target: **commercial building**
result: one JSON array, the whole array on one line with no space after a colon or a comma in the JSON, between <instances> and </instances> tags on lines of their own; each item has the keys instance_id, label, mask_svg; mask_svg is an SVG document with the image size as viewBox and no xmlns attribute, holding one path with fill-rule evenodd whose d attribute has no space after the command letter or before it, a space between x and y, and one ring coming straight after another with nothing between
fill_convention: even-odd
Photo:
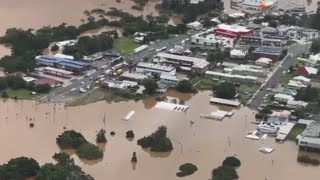
<instances>
[{"instance_id":1,"label":"commercial building","mask_svg":"<svg viewBox=\"0 0 320 180\"><path fill-rule=\"evenodd\" d=\"M208 30L208 31L196 34L191 36L191 43L194 44L208 46L215 46L217 42L218 43L221 44L222 42L222 41L221 37L217 36L214 34L214 30Z\"/></svg>"},{"instance_id":2,"label":"commercial building","mask_svg":"<svg viewBox=\"0 0 320 180\"><path fill-rule=\"evenodd\" d=\"M63 70L64 69L59 69L51 67L46 67L42 70L47 74L51 74L52 75L64 77L66 78L70 78L73 73L74 72Z\"/></svg>"},{"instance_id":3,"label":"commercial building","mask_svg":"<svg viewBox=\"0 0 320 180\"><path fill-rule=\"evenodd\" d=\"M162 74L160 77L160 83L168 86L172 87L176 86L179 82L180 80L177 76Z\"/></svg>"},{"instance_id":4,"label":"commercial building","mask_svg":"<svg viewBox=\"0 0 320 180\"><path fill-rule=\"evenodd\" d=\"M193 22L189 23L186 25L186 26L191 29L200 30L204 27L203 26L200 22L196 21Z\"/></svg>"},{"instance_id":5,"label":"commercial building","mask_svg":"<svg viewBox=\"0 0 320 180\"><path fill-rule=\"evenodd\" d=\"M265 57L270 59L274 62L279 61L281 58L283 48L273 47L259 47L252 51L251 56L252 59L256 60L262 57Z\"/></svg>"},{"instance_id":6,"label":"commercial building","mask_svg":"<svg viewBox=\"0 0 320 180\"><path fill-rule=\"evenodd\" d=\"M210 99L210 103L222 104L223 105L234 106L238 107L242 104L238 101L237 101L225 99L213 97Z\"/></svg>"},{"instance_id":7,"label":"commercial building","mask_svg":"<svg viewBox=\"0 0 320 180\"><path fill-rule=\"evenodd\" d=\"M148 78L148 76L144 74L132 72L126 71L120 75L121 78L131 80L140 82L141 81L144 79Z\"/></svg>"},{"instance_id":8,"label":"commercial building","mask_svg":"<svg viewBox=\"0 0 320 180\"><path fill-rule=\"evenodd\" d=\"M319 31L314 29L300 27L298 26L289 26L281 25L277 27L278 34L284 36L291 37L289 38L296 39L311 40L319 38Z\"/></svg>"},{"instance_id":9,"label":"commercial building","mask_svg":"<svg viewBox=\"0 0 320 180\"><path fill-rule=\"evenodd\" d=\"M164 62L168 64L170 64L177 67L184 68L182 67L188 68L192 68L189 70L192 70L197 73L201 74L208 70L209 66L209 62L208 62L204 59L197 58L193 57L184 56L176 55L165 53L158 53L157 56L158 57Z\"/></svg>"},{"instance_id":10,"label":"commercial building","mask_svg":"<svg viewBox=\"0 0 320 180\"><path fill-rule=\"evenodd\" d=\"M277 4L277 1L275 0L245 0L240 3L240 8L241 6L242 10L257 11L261 11L269 9L276 8Z\"/></svg>"},{"instance_id":11,"label":"commercial building","mask_svg":"<svg viewBox=\"0 0 320 180\"><path fill-rule=\"evenodd\" d=\"M62 69L77 72L81 72L86 69L90 66L88 63L62 58L57 57L48 55L41 55L36 57L37 64L43 66L48 66L60 69Z\"/></svg>"},{"instance_id":12,"label":"commercial building","mask_svg":"<svg viewBox=\"0 0 320 180\"><path fill-rule=\"evenodd\" d=\"M320 149L320 123L318 122L312 121L306 128L302 133L302 134L297 136L298 144L299 147L305 149Z\"/></svg>"},{"instance_id":13,"label":"commercial building","mask_svg":"<svg viewBox=\"0 0 320 180\"><path fill-rule=\"evenodd\" d=\"M291 15L292 14L304 14L306 13L306 9L304 5L293 3L289 3L291 4L287 4L285 8L281 9L280 8L280 12L282 12L282 13Z\"/></svg>"},{"instance_id":14,"label":"commercial building","mask_svg":"<svg viewBox=\"0 0 320 180\"><path fill-rule=\"evenodd\" d=\"M254 30L249 29L243 26L240 26L235 24L231 25L225 24L218 24L215 30L216 34L217 34L228 37L235 38L242 35L249 35L254 33Z\"/></svg>"},{"instance_id":15,"label":"commercial building","mask_svg":"<svg viewBox=\"0 0 320 180\"><path fill-rule=\"evenodd\" d=\"M206 76L208 76L214 78L228 81L232 82L243 83L260 83L258 77L252 76L242 75L238 75L225 73L209 71L207 71L205 72Z\"/></svg>"},{"instance_id":16,"label":"commercial building","mask_svg":"<svg viewBox=\"0 0 320 180\"><path fill-rule=\"evenodd\" d=\"M137 64L136 68L136 72L140 73L149 74L147 73L160 75L162 74L173 75L177 74L176 73L176 68L172 66L168 66L157 64L141 62Z\"/></svg>"}]
</instances>

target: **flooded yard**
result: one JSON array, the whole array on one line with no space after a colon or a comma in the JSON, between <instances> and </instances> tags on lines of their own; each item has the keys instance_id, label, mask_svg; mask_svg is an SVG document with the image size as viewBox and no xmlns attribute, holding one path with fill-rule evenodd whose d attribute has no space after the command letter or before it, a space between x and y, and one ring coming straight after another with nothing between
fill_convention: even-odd
<instances>
[{"instance_id":1,"label":"flooded yard","mask_svg":"<svg viewBox=\"0 0 320 180\"><path fill-rule=\"evenodd\" d=\"M5 145L1 149L0 163L4 163L13 157L28 156L37 159L40 163L53 162L51 156L60 150L55 142L55 138L62 133L64 128L80 131L90 142L95 143L95 138L97 131L104 127L107 131L107 143L104 148L104 159L97 161L81 161L76 155L72 156L80 166L98 180L111 179L125 180L130 179L141 179L150 178L158 180L169 179L178 179L175 174L182 163L189 162L196 164L199 170L188 179L210 179L211 169L218 167L226 156L235 155L241 160L242 164L238 171L240 178L244 180L253 179L269 179L276 180L289 179L293 180L310 179L320 175L318 167L299 165L296 160L298 153L298 149L295 143L287 141L283 144L274 143L274 138L269 138L265 141L256 141L244 138L245 134L255 127L249 122L254 121L254 111L247 108L233 109L235 113L232 118L225 118L222 122L200 119L199 114L212 112L220 107L209 104L210 92L203 92L193 96L188 94L185 98L186 105L191 106L186 113L182 113L154 108L155 102L152 98L137 102L132 101L109 104L103 101L83 106L73 107L66 107L62 104L37 104L33 101L18 101L8 100L0 103L0 142ZM152 153L145 151L136 144L136 140L155 131L160 124L168 127L168 135L173 142L174 150L170 153ZM266 155L257 150L265 145L276 149L272 154ZM124 136L127 130L133 130L135 134L135 139L129 142ZM137 152L138 163L134 168L129 160L133 152ZM136 112L128 122L121 119L131 110ZM108 134L113 130L116 134L113 138ZM30 122L35 124L34 128L29 127ZM171 96L178 96L172 92ZM106 121L102 121L105 115ZM192 125L189 120L194 121ZM230 146L227 139L230 139Z\"/></svg>"}]
</instances>

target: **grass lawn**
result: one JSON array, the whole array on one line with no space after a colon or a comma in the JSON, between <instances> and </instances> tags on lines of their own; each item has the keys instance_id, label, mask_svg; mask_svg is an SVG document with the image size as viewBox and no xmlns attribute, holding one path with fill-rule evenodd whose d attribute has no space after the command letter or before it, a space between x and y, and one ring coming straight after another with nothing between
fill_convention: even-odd
<instances>
[{"instance_id":1,"label":"grass lawn","mask_svg":"<svg viewBox=\"0 0 320 180\"><path fill-rule=\"evenodd\" d=\"M288 80L291 80L296 76L292 73L286 73L280 80L279 82L282 84L288 85L286 84L290 81Z\"/></svg>"},{"instance_id":2,"label":"grass lawn","mask_svg":"<svg viewBox=\"0 0 320 180\"><path fill-rule=\"evenodd\" d=\"M288 135L288 139L292 140L296 140L296 137L302 133L306 127L308 125L302 124L296 124L291 130Z\"/></svg>"},{"instance_id":3,"label":"grass lawn","mask_svg":"<svg viewBox=\"0 0 320 180\"><path fill-rule=\"evenodd\" d=\"M114 47L120 51L122 55L126 56L133 52L133 50L139 46L140 45L133 40L134 39L128 38L120 38L116 39L114 43Z\"/></svg>"},{"instance_id":4,"label":"grass lawn","mask_svg":"<svg viewBox=\"0 0 320 180\"><path fill-rule=\"evenodd\" d=\"M240 86L235 88L238 90L236 91L245 92L254 93L259 89L261 85L259 84L240 84Z\"/></svg>"},{"instance_id":5,"label":"grass lawn","mask_svg":"<svg viewBox=\"0 0 320 180\"><path fill-rule=\"evenodd\" d=\"M142 99L146 97L145 95L134 94L129 92L118 91L114 90L107 90L109 91L105 91L105 94L104 99L108 102L115 102L126 101L133 100L137 101Z\"/></svg>"},{"instance_id":6,"label":"grass lawn","mask_svg":"<svg viewBox=\"0 0 320 180\"><path fill-rule=\"evenodd\" d=\"M196 84L195 83L195 88L199 90L211 90L214 88L212 87L218 86L221 82L217 80L214 80L209 78L206 78L202 79L198 80L200 81L195 82Z\"/></svg>"},{"instance_id":7,"label":"grass lawn","mask_svg":"<svg viewBox=\"0 0 320 180\"><path fill-rule=\"evenodd\" d=\"M7 91L8 95L10 98L14 98L15 96L19 99L27 99L27 100L35 98L41 94L38 94L32 95L32 91L26 89L12 90L11 89Z\"/></svg>"}]
</instances>

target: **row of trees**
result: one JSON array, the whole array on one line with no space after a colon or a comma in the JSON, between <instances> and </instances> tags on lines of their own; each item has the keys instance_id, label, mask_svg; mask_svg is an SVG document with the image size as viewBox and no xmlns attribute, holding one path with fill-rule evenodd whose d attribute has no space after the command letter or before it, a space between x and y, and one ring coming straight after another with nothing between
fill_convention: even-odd
<instances>
[{"instance_id":1,"label":"row of trees","mask_svg":"<svg viewBox=\"0 0 320 180\"><path fill-rule=\"evenodd\" d=\"M77 150L77 155L81 158L87 159L90 160L98 159L103 157L103 153L99 148L99 147L95 145L88 142L81 133L77 132L73 130L67 130L69 131L65 131L55 139L57 143L61 149L65 149L72 148ZM99 140L101 140L100 138L99 136ZM101 135L102 134L98 135L101 136Z\"/></svg>"},{"instance_id":2,"label":"row of trees","mask_svg":"<svg viewBox=\"0 0 320 180\"><path fill-rule=\"evenodd\" d=\"M51 163L47 163L42 166L35 160L31 158L23 157L15 158L8 161L9 162L0 166L0 179L7 180L11 179L14 180L26 179L32 177L36 180L46 180L50 179L55 180L63 180L67 179L72 180L93 180L93 177L83 172L79 166L75 165L74 161L68 154L64 153L58 153L53 156L56 162L56 164Z\"/></svg>"}]
</instances>

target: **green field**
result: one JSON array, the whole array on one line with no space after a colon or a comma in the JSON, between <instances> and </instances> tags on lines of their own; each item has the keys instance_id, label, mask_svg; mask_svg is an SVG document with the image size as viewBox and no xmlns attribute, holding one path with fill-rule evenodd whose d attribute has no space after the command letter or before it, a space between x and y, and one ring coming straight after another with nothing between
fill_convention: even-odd
<instances>
[{"instance_id":1,"label":"green field","mask_svg":"<svg viewBox=\"0 0 320 180\"><path fill-rule=\"evenodd\" d=\"M280 83L282 84L286 84L285 85L296 76L292 73L288 73L286 74L280 79Z\"/></svg>"},{"instance_id":2,"label":"green field","mask_svg":"<svg viewBox=\"0 0 320 180\"><path fill-rule=\"evenodd\" d=\"M306 127L308 125L302 124L296 124L291 130L288 135L288 139L292 140L296 140L296 137L302 133Z\"/></svg>"},{"instance_id":3,"label":"green field","mask_svg":"<svg viewBox=\"0 0 320 180\"><path fill-rule=\"evenodd\" d=\"M14 98L17 97L17 99L25 99L29 100L35 98L41 94L38 94L32 95L32 91L26 89L12 90L11 89L7 91L8 95L10 98Z\"/></svg>"},{"instance_id":4,"label":"green field","mask_svg":"<svg viewBox=\"0 0 320 180\"><path fill-rule=\"evenodd\" d=\"M204 79L198 78L200 79L195 79L191 81L194 85L196 89L201 90L211 90L214 88L212 87L218 86L221 82L219 80L215 80L208 78L202 78Z\"/></svg>"},{"instance_id":5,"label":"green field","mask_svg":"<svg viewBox=\"0 0 320 180\"><path fill-rule=\"evenodd\" d=\"M122 55L126 56L133 52L133 50L139 46L139 44L135 42L132 38L119 38L115 40L114 44L114 48L115 48L120 51Z\"/></svg>"}]
</instances>

